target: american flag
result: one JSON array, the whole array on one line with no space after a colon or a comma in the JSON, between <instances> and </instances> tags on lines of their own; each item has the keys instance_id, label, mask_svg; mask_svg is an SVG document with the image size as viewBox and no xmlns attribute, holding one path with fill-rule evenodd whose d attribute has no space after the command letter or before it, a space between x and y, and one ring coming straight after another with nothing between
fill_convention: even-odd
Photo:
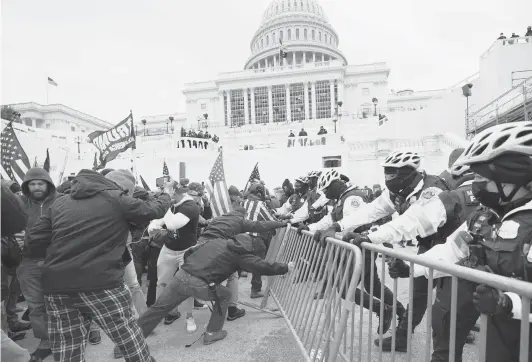
<instances>
[{"instance_id":1,"label":"american flag","mask_svg":"<svg viewBox=\"0 0 532 362\"><path fill-rule=\"evenodd\" d=\"M254 168L252 172L244 190L246 191L254 180L261 180L258 165L258 163L257 163Z\"/></svg>"},{"instance_id":2,"label":"american flag","mask_svg":"<svg viewBox=\"0 0 532 362\"><path fill-rule=\"evenodd\" d=\"M213 217L217 217L232 211L231 205L224 173L222 152L220 152L215 162L208 179L205 183L206 188L210 194L211 206Z\"/></svg>"},{"instance_id":3,"label":"american flag","mask_svg":"<svg viewBox=\"0 0 532 362\"><path fill-rule=\"evenodd\" d=\"M2 178L8 178L21 184L23 182L25 173L31 168L30 162L17 137L11 123L9 123L4 129L1 134L1 153L2 151L1 170Z\"/></svg>"},{"instance_id":4,"label":"american flag","mask_svg":"<svg viewBox=\"0 0 532 362\"><path fill-rule=\"evenodd\" d=\"M169 172L168 167L166 163L166 161L162 161L164 162L163 165L163 176L169 176Z\"/></svg>"},{"instance_id":5,"label":"american flag","mask_svg":"<svg viewBox=\"0 0 532 362\"><path fill-rule=\"evenodd\" d=\"M250 199L249 198L244 201L243 207L246 209L246 218L252 221L279 221L271 214L266 205L263 201ZM249 235L257 236L260 234L253 232Z\"/></svg>"}]
</instances>

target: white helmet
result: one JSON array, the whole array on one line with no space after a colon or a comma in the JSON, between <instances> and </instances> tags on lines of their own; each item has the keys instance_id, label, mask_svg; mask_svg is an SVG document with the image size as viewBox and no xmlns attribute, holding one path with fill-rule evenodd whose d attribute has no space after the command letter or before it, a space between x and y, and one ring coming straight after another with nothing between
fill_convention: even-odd
<instances>
[{"instance_id":1,"label":"white helmet","mask_svg":"<svg viewBox=\"0 0 532 362\"><path fill-rule=\"evenodd\" d=\"M320 176L322 172L320 171L311 171L307 176L307 178L320 177Z\"/></svg>"},{"instance_id":2,"label":"white helmet","mask_svg":"<svg viewBox=\"0 0 532 362\"><path fill-rule=\"evenodd\" d=\"M385 160L382 164L383 167L388 167L399 168L407 166L417 169L419 168L421 159L417 153L408 151L395 151L390 154Z\"/></svg>"},{"instance_id":3,"label":"white helmet","mask_svg":"<svg viewBox=\"0 0 532 362\"><path fill-rule=\"evenodd\" d=\"M308 180L307 176L299 176L301 177L297 177L293 180L295 180L295 182L300 182L306 184L308 184Z\"/></svg>"},{"instance_id":4,"label":"white helmet","mask_svg":"<svg viewBox=\"0 0 532 362\"><path fill-rule=\"evenodd\" d=\"M465 174L469 172L471 172L470 167L467 165L457 165L456 162L451 166L450 171L451 175L456 178L462 177Z\"/></svg>"},{"instance_id":5,"label":"white helmet","mask_svg":"<svg viewBox=\"0 0 532 362\"><path fill-rule=\"evenodd\" d=\"M501 155L508 152L512 152L529 156L532 156L532 122L516 122L493 126L479 133L472 139L464 152L455 163L455 165L469 165L484 162L488 162Z\"/></svg>"},{"instance_id":6,"label":"white helmet","mask_svg":"<svg viewBox=\"0 0 532 362\"><path fill-rule=\"evenodd\" d=\"M330 169L321 175L318 181L318 188L319 190L323 190L329 186L334 180L340 180L340 176L339 172L335 169Z\"/></svg>"}]
</instances>

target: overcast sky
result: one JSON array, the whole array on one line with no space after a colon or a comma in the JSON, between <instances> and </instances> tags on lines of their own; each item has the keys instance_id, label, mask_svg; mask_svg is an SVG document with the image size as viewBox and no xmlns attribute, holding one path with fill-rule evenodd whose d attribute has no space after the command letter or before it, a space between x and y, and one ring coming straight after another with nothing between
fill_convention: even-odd
<instances>
[{"instance_id":1,"label":"overcast sky","mask_svg":"<svg viewBox=\"0 0 532 362\"><path fill-rule=\"evenodd\" d=\"M269 0L40 0L2 0L1 104L32 101L46 103L46 80L49 75L60 85L56 88L50 87L49 102L63 104L114 123L125 117L131 108L136 116L185 112L185 101L181 91L185 82L209 80L221 72L241 70L250 54L250 40L258 27ZM478 71L479 56L489 47L500 32L524 34L527 25L531 25L532 0L448 0L444 1L410 0L320 0L330 22L340 36L340 47L351 65L386 61L391 69L389 84L391 89L411 88L415 90L435 89L449 86Z\"/></svg>"}]
</instances>

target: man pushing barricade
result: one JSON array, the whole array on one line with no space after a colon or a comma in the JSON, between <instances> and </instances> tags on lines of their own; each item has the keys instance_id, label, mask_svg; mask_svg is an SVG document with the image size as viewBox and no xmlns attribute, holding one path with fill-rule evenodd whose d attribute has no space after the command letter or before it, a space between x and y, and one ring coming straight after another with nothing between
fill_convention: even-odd
<instances>
[{"instance_id":1,"label":"man pushing barricade","mask_svg":"<svg viewBox=\"0 0 532 362\"><path fill-rule=\"evenodd\" d=\"M212 239L187 251L184 263L174 276L156 302L139 318L138 323L143 332L144 336L148 336L168 312L190 297L214 302L214 307L210 319L203 337L203 343L207 345L223 339L227 336L227 331L222 329L224 324L231 295L230 289L220 284L240 268L247 271L264 275L283 275L294 268L293 263L286 264L266 261L258 256L263 254L264 245L258 238L252 238L246 234L239 234L232 238L226 239Z\"/></svg>"}]
</instances>

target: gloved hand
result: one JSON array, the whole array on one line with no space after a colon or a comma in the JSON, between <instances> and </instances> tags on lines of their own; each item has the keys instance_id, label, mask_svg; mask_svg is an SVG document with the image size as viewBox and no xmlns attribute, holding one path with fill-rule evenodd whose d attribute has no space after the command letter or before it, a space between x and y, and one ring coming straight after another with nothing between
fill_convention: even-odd
<instances>
[{"instance_id":1,"label":"gloved hand","mask_svg":"<svg viewBox=\"0 0 532 362\"><path fill-rule=\"evenodd\" d=\"M512 302L509 296L505 294L501 291L486 285L478 285L475 292L473 294L473 302L477 310L481 313L487 314L491 316L503 314L511 315L511 312L513 308Z\"/></svg>"},{"instance_id":2,"label":"gloved hand","mask_svg":"<svg viewBox=\"0 0 532 362\"><path fill-rule=\"evenodd\" d=\"M307 225L301 224L300 224L297 229L297 233L298 235L302 235L302 231L304 230L309 231L309 227Z\"/></svg>"},{"instance_id":3,"label":"gloved hand","mask_svg":"<svg viewBox=\"0 0 532 362\"><path fill-rule=\"evenodd\" d=\"M321 237L322 231L318 230L314 232L313 238L312 238L314 242L319 243L321 239Z\"/></svg>"},{"instance_id":4,"label":"gloved hand","mask_svg":"<svg viewBox=\"0 0 532 362\"><path fill-rule=\"evenodd\" d=\"M329 237L334 238L336 234L336 230L330 228L326 230L321 232L320 235L319 241L321 246L324 247L326 246L326 241L325 239Z\"/></svg>"},{"instance_id":5,"label":"gloved hand","mask_svg":"<svg viewBox=\"0 0 532 362\"><path fill-rule=\"evenodd\" d=\"M399 278L405 278L409 277L410 273L410 266L402 260L400 259L396 259L390 264L389 269L389 273L390 277L394 279Z\"/></svg>"},{"instance_id":6,"label":"gloved hand","mask_svg":"<svg viewBox=\"0 0 532 362\"><path fill-rule=\"evenodd\" d=\"M152 220L149 225L148 228L148 233L151 237L153 235L156 230L160 230L162 229L162 225L161 225L163 222L161 218L161 220L157 219L158 220Z\"/></svg>"},{"instance_id":7,"label":"gloved hand","mask_svg":"<svg viewBox=\"0 0 532 362\"><path fill-rule=\"evenodd\" d=\"M362 242L366 242L371 243L371 240L365 235L363 235L359 233L352 232L348 232L343 236L342 240L351 243L356 246L360 247L360 246Z\"/></svg>"}]
</instances>

